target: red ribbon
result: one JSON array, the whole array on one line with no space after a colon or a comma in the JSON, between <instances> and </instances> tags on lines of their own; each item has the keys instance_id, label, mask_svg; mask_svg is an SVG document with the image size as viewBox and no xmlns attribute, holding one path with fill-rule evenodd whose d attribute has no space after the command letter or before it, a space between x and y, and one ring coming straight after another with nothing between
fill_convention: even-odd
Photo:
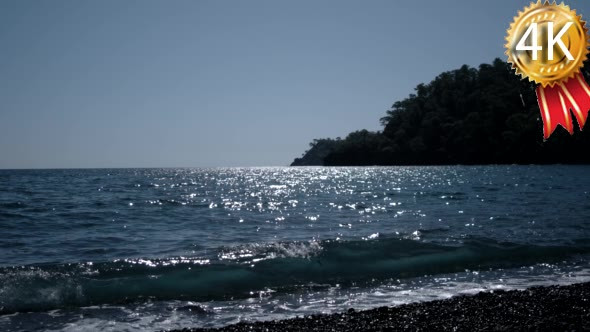
<instances>
[{"instance_id":1,"label":"red ribbon","mask_svg":"<svg viewBox=\"0 0 590 332\"><path fill-rule=\"evenodd\" d=\"M543 128L545 140L549 138L559 124L566 129L570 134L573 134L573 122L570 110L572 110L577 120L580 130L582 130L586 121L590 107L590 88L580 73L573 78L570 78L566 83L558 82L552 87L543 88L540 84L536 90L537 97L539 104L544 125Z\"/></svg>"}]
</instances>

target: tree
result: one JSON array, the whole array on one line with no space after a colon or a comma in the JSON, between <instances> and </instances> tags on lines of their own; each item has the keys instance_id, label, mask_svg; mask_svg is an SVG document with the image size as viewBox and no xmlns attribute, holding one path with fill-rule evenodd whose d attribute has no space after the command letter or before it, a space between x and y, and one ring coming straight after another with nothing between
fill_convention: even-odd
<instances>
[{"instance_id":1,"label":"tree","mask_svg":"<svg viewBox=\"0 0 590 332\"><path fill-rule=\"evenodd\" d=\"M570 136L564 129L558 129L547 142L543 141L542 126L535 91L535 85L516 76L506 62L496 58L492 64L482 64L476 69L465 65L456 70L442 73L428 84L419 84L413 93L403 100L395 102L380 120L384 128L379 132L359 131L352 133L342 140L319 140L312 143L313 147L304 157L296 160L292 165L305 165L307 160L319 165L412 165L516 163L522 164L535 163L590 163L590 154L584 153L590 146L590 129ZM588 75L588 70L583 70L584 75Z\"/></svg>"}]
</instances>

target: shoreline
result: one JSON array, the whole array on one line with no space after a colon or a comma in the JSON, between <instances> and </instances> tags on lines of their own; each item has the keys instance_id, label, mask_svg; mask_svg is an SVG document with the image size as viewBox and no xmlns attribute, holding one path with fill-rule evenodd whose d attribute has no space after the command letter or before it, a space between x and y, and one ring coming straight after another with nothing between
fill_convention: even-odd
<instances>
[{"instance_id":1,"label":"shoreline","mask_svg":"<svg viewBox=\"0 0 590 332\"><path fill-rule=\"evenodd\" d=\"M173 330L171 332L232 331L353 331L397 330L426 331L473 331L477 330L508 331L518 330L539 331L590 331L590 282L561 286L537 286L522 290L500 290L481 292L474 295L462 295L443 300L413 303L390 307L382 307L360 311L352 309L342 313L322 314L279 320L252 322L243 322L219 328L188 328Z\"/></svg>"}]
</instances>

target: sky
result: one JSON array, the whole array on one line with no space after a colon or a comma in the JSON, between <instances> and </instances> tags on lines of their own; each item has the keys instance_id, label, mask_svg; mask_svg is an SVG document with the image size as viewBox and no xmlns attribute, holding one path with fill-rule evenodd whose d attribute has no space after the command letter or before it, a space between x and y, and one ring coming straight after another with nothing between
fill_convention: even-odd
<instances>
[{"instance_id":1,"label":"sky","mask_svg":"<svg viewBox=\"0 0 590 332\"><path fill-rule=\"evenodd\" d=\"M504 59L504 37L512 18L529 2L512 0L490 1L458 0L439 1L347 0L190 0L92 0L0 0L0 168L205 167L234 166L274 166L287 165L306 150L313 138L344 137L350 132L358 129L380 130L379 120L394 102L408 96L419 83L427 83L443 71L490 62L497 57ZM590 16L590 3L584 0L566 2L585 17Z\"/></svg>"}]
</instances>

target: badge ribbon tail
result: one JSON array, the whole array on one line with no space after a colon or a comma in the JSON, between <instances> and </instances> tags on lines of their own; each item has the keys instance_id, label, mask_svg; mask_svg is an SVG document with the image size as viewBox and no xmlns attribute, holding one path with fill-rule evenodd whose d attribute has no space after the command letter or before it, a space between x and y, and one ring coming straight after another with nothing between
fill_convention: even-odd
<instances>
[{"instance_id":1,"label":"badge ribbon tail","mask_svg":"<svg viewBox=\"0 0 590 332\"><path fill-rule=\"evenodd\" d=\"M581 131L587 119L590 108L590 88L581 73L577 73L575 77L571 78L565 83L561 82L557 83L552 87L543 88L540 84L536 90L537 97L539 104L543 123L544 139L547 140L557 127L559 125L565 128L570 134L573 134L573 122L570 110L572 110Z\"/></svg>"}]
</instances>

